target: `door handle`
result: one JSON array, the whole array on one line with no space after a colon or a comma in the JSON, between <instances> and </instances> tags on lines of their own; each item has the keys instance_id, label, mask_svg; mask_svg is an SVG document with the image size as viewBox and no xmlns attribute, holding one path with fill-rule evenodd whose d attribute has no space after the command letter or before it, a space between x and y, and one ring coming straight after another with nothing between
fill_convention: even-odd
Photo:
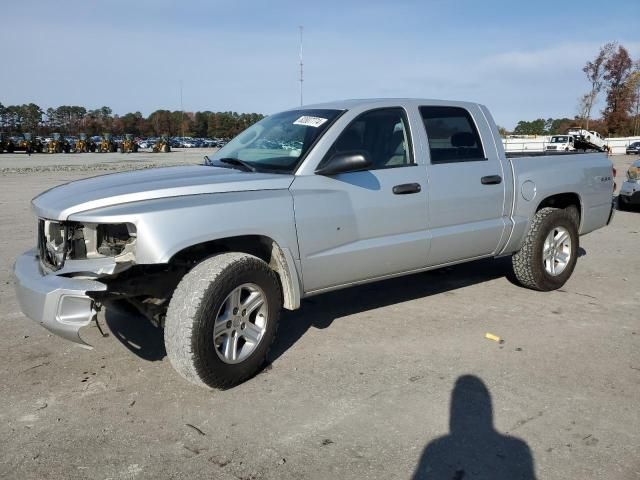
<instances>
[{"instance_id":1,"label":"door handle","mask_svg":"<svg viewBox=\"0 0 640 480\"><path fill-rule=\"evenodd\" d=\"M492 175L488 176L485 176L481 178L481 182L483 185L487 185L500 184L502 180L501 176L499 175Z\"/></svg>"},{"instance_id":2,"label":"door handle","mask_svg":"<svg viewBox=\"0 0 640 480\"><path fill-rule=\"evenodd\" d=\"M409 183L405 184L397 185L393 187L393 193L397 195L401 195L408 194L418 193L421 191L421 187L419 183Z\"/></svg>"}]
</instances>

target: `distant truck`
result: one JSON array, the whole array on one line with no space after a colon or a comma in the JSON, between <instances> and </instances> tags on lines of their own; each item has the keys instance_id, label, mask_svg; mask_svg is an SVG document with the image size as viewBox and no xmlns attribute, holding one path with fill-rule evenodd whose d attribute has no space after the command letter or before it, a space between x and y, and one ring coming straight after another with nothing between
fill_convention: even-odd
<instances>
[{"instance_id":1,"label":"distant truck","mask_svg":"<svg viewBox=\"0 0 640 480\"><path fill-rule=\"evenodd\" d=\"M590 131L583 129L575 128L567 130L567 135L570 135L574 137L574 143L575 149L582 150L595 150L603 152L608 151L608 147L604 138L596 131Z\"/></svg>"},{"instance_id":2,"label":"distant truck","mask_svg":"<svg viewBox=\"0 0 640 480\"><path fill-rule=\"evenodd\" d=\"M555 135L551 137L549 144L546 147L546 151L572 151L576 150L575 145L575 140L573 135Z\"/></svg>"}]
</instances>

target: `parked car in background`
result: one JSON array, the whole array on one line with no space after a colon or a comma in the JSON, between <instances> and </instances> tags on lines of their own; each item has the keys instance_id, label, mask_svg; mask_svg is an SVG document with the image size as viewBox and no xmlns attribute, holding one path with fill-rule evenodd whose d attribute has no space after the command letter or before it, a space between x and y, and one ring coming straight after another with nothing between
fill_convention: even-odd
<instances>
[{"instance_id":1,"label":"parked car in background","mask_svg":"<svg viewBox=\"0 0 640 480\"><path fill-rule=\"evenodd\" d=\"M634 142L627 146L626 151L626 155L633 154L640 154L640 141L638 142Z\"/></svg>"},{"instance_id":2,"label":"parked car in background","mask_svg":"<svg viewBox=\"0 0 640 480\"><path fill-rule=\"evenodd\" d=\"M627 179L623 184L619 193L618 200L618 210L626 210L633 206L636 207L640 206L640 160L636 160L630 167L627 172Z\"/></svg>"}]
</instances>

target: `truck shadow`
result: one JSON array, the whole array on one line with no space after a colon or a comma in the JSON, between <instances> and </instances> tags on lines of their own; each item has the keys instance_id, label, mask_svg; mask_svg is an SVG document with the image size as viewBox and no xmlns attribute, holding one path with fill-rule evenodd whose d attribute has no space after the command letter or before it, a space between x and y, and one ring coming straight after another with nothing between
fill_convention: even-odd
<instances>
[{"instance_id":1,"label":"truck shadow","mask_svg":"<svg viewBox=\"0 0 640 480\"><path fill-rule=\"evenodd\" d=\"M274 362L298 341L310 328L325 329L339 318L376 309L395 304L444 293L499 278L505 278L513 284L517 284L513 276L510 257L494 259L484 259L431 271L410 275L327 293L303 300L300 309L295 311L283 310L277 337L269 354L268 363ZM111 334L129 350L137 356L148 361L161 361L166 355L162 329L154 327L135 310L123 301L106 306L105 319ZM585 250L580 247L579 256L587 255Z\"/></svg>"},{"instance_id":2,"label":"truck shadow","mask_svg":"<svg viewBox=\"0 0 640 480\"><path fill-rule=\"evenodd\" d=\"M295 311L283 311L277 337L269 355L269 362L275 361L297 342L310 328L324 329L328 327L337 319L357 313L365 312L387 306L443 293L499 278L506 277L510 282L515 283L512 273L511 262L509 257L494 259L484 259L431 271L410 275L327 293L303 300L300 309Z\"/></svg>"},{"instance_id":3,"label":"truck shadow","mask_svg":"<svg viewBox=\"0 0 640 480\"><path fill-rule=\"evenodd\" d=\"M166 357L166 353L164 342L163 330L154 326L136 310L124 302L115 302L108 304L105 310L105 320L112 335L130 351L142 359L149 361L159 361Z\"/></svg>"}]
</instances>

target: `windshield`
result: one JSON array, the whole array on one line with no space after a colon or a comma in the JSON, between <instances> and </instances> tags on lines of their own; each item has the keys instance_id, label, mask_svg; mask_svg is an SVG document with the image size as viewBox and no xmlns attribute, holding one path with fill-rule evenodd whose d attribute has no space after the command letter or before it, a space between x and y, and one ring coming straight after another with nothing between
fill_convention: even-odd
<instances>
[{"instance_id":1,"label":"windshield","mask_svg":"<svg viewBox=\"0 0 640 480\"><path fill-rule=\"evenodd\" d=\"M569 137L565 136L555 136L551 138L551 143L566 143L569 141Z\"/></svg>"},{"instance_id":2,"label":"windshield","mask_svg":"<svg viewBox=\"0 0 640 480\"><path fill-rule=\"evenodd\" d=\"M208 165L229 167L234 164L234 160L242 162L256 171L270 171L278 173L293 173L302 157L335 119L343 112L339 110L317 109L301 109L275 114L265 118L242 132L208 159Z\"/></svg>"}]
</instances>

